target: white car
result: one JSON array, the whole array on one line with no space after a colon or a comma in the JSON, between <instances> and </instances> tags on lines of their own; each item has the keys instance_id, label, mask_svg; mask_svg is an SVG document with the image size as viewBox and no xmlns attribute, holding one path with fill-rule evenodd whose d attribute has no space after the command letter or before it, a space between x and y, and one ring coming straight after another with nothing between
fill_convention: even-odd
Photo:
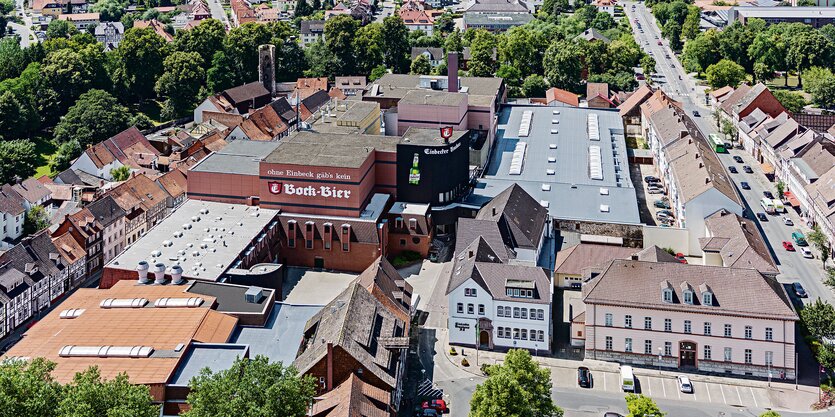
<instances>
[{"instance_id":1,"label":"white car","mask_svg":"<svg viewBox=\"0 0 835 417\"><path fill-rule=\"evenodd\" d=\"M814 257L810 249L807 247L800 246L799 249L803 257L806 258L810 259L814 258Z\"/></svg>"},{"instance_id":2,"label":"white car","mask_svg":"<svg viewBox=\"0 0 835 417\"><path fill-rule=\"evenodd\" d=\"M783 219L783 223L788 226L793 226L793 221L787 216L783 216L782 219Z\"/></svg>"},{"instance_id":3,"label":"white car","mask_svg":"<svg viewBox=\"0 0 835 417\"><path fill-rule=\"evenodd\" d=\"M692 384L687 376L682 375L678 375L680 376L677 376L677 381L680 391L684 393L693 393L693 388Z\"/></svg>"}]
</instances>

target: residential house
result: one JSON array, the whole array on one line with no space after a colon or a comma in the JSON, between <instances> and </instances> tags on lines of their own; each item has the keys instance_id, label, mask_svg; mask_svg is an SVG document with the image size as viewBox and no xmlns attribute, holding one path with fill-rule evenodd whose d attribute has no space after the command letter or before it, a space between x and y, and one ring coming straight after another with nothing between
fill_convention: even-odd
<instances>
[{"instance_id":1,"label":"residential house","mask_svg":"<svg viewBox=\"0 0 835 417\"><path fill-rule=\"evenodd\" d=\"M89 146L82 155L73 162L69 169L83 171L109 181L113 180L111 171L122 166L127 166L133 170L144 168L156 169L158 157L160 153L135 126L119 133L97 144Z\"/></svg>"},{"instance_id":2,"label":"residential house","mask_svg":"<svg viewBox=\"0 0 835 417\"><path fill-rule=\"evenodd\" d=\"M592 4L597 8L598 12L611 14L609 15L614 16L615 12L615 4L616 4L614 0L595 0Z\"/></svg>"},{"instance_id":3,"label":"residential house","mask_svg":"<svg viewBox=\"0 0 835 417\"><path fill-rule=\"evenodd\" d=\"M409 10L405 11L401 9L399 15L410 32L421 30L428 36L432 36L434 27L434 19L427 11Z\"/></svg>"},{"instance_id":4,"label":"residential house","mask_svg":"<svg viewBox=\"0 0 835 417\"><path fill-rule=\"evenodd\" d=\"M755 269L765 276L773 278L779 273L775 262L764 239L757 229L756 224L752 221L736 214L724 210L720 210L705 219L706 236L699 239L703 264L733 268L751 268Z\"/></svg>"},{"instance_id":5,"label":"residential house","mask_svg":"<svg viewBox=\"0 0 835 417\"><path fill-rule=\"evenodd\" d=\"M27 203L10 185L2 185L0 188L0 213L2 213L2 234L0 234L3 246L7 246L20 237L23 232L23 226Z\"/></svg>"},{"instance_id":6,"label":"residential house","mask_svg":"<svg viewBox=\"0 0 835 417\"><path fill-rule=\"evenodd\" d=\"M85 13L88 9L88 4L86 0L34 0L31 2L33 11L49 17L56 18L61 14L80 13Z\"/></svg>"},{"instance_id":7,"label":"residential house","mask_svg":"<svg viewBox=\"0 0 835 417\"><path fill-rule=\"evenodd\" d=\"M126 214L125 210L121 208L113 197L109 195L108 194L85 207L95 218L98 223L102 228L102 263L106 264L117 255L126 247L125 224L125 218Z\"/></svg>"},{"instance_id":8,"label":"residential house","mask_svg":"<svg viewBox=\"0 0 835 417\"><path fill-rule=\"evenodd\" d=\"M66 268L66 274L64 286L67 288L76 288L82 285L83 281L87 278L86 271L86 252L70 233L65 233L52 239L53 244L60 255Z\"/></svg>"},{"instance_id":9,"label":"residential house","mask_svg":"<svg viewBox=\"0 0 835 417\"><path fill-rule=\"evenodd\" d=\"M361 96L367 85L367 80L365 76L337 76L335 78L334 87L340 89L346 96L351 97L360 95Z\"/></svg>"},{"instance_id":10,"label":"residential house","mask_svg":"<svg viewBox=\"0 0 835 417\"><path fill-rule=\"evenodd\" d=\"M587 85L586 102L588 108L608 108L615 107L615 105L609 98L609 88L607 83L595 83L589 82Z\"/></svg>"},{"instance_id":11,"label":"residential house","mask_svg":"<svg viewBox=\"0 0 835 417\"><path fill-rule=\"evenodd\" d=\"M124 25L120 22L104 22L96 26L94 33L97 41L104 44L108 48L111 50L117 48L122 39L124 34Z\"/></svg>"},{"instance_id":12,"label":"residential house","mask_svg":"<svg viewBox=\"0 0 835 417\"><path fill-rule=\"evenodd\" d=\"M583 286L583 300L585 304L585 358L657 368L692 370L719 374L781 379L796 379L795 330L798 317L782 285L773 278L764 276L755 269L625 260L614 260L599 274Z\"/></svg>"},{"instance_id":13,"label":"residential house","mask_svg":"<svg viewBox=\"0 0 835 417\"><path fill-rule=\"evenodd\" d=\"M86 31L90 26L94 26L100 24L100 13L74 13L72 14L60 14L58 17L59 20L63 20L67 21L71 23L80 31Z\"/></svg>"},{"instance_id":14,"label":"residential house","mask_svg":"<svg viewBox=\"0 0 835 417\"><path fill-rule=\"evenodd\" d=\"M282 119L272 106L267 105L258 109L251 113L247 114L239 125L232 129L225 139L229 140L247 140L268 141L280 138L289 134L289 126Z\"/></svg>"},{"instance_id":15,"label":"residential house","mask_svg":"<svg viewBox=\"0 0 835 417\"><path fill-rule=\"evenodd\" d=\"M184 170L174 169L156 179L156 183L171 196L170 201L172 205L168 208L172 211L180 206L186 201L187 179Z\"/></svg>"},{"instance_id":16,"label":"residential house","mask_svg":"<svg viewBox=\"0 0 835 417\"><path fill-rule=\"evenodd\" d=\"M207 97L194 111L194 123L203 123L206 114L218 114L245 115L251 110L257 109L263 107L271 102L271 96L269 92L260 81L250 83L228 89L216 95Z\"/></svg>"},{"instance_id":17,"label":"residential house","mask_svg":"<svg viewBox=\"0 0 835 417\"><path fill-rule=\"evenodd\" d=\"M646 84L643 84L618 106L619 114L623 120L627 136L640 136L641 116L640 106L653 95L653 89Z\"/></svg>"},{"instance_id":18,"label":"residential house","mask_svg":"<svg viewBox=\"0 0 835 417\"><path fill-rule=\"evenodd\" d=\"M789 160L787 172L788 179L784 193L784 197L790 205L800 209L801 217L810 221L814 221L814 202L807 192L807 188L814 183L827 172L835 167L835 142L819 136Z\"/></svg>"},{"instance_id":19,"label":"residential house","mask_svg":"<svg viewBox=\"0 0 835 417\"><path fill-rule=\"evenodd\" d=\"M579 97L575 94L565 90L554 87L547 89L545 100L547 105L552 106L562 106L579 107Z\"/></svg>"},{"instance_id":20,"label":"residential house","mask_svg":"<svg viewBox=\"0 0 835 417\"><path fill-rule=\"evenodd\" d=\"M533 14L514 12L501 12L491 13L471 12L467 11L464 15L463 21L464 29L483 29L493 33L501 33L518 26L522 26L534 20Z\"/></svg>"},{"instance_id":21,"label":"residential house","mask_svg":"<svg viewBox=\"0 0 835 417\"><path fill-rule=\"evenodd\" d=\"M234 27L238 27L246 23L256 22L257 20L254 9L252 7L246 0L230 0L232 23Z\"/></svg>"},{"instance_id":22,"label":"residential house","mask_svg":"<svg viewBox=\"0 0 835 417\"><path fill-rule=\"evenodd\" d=\"M66 217L50 235L55 238L68 232L84 250L86 255L85 275L88 276L100 270L103 266L103 227L88 208L84 208L79 211Z\"/></svg>"},{"instance_id":23,"label":"residential house","mask_svg":"<svg viewBox=\"0 0 835 417\"><path fill-rule=\"evenodd\" d=\"M324 41L324 20L302 20L300 32L302 45L305 47L320 40Z\"/></svg>"},{"instance_id":24,"label":"residential house","mask_svg":"<svg viewBox=\"0 0 835 417\"><path fill-rule=\"evenodd\" d=\"M28 210L36 206L45 206L51 199L52 192L41 182L33 178L28 178L11 186L12 189L23 198L24 207Z\"/></svg>"},{"instance_id":25,"label":"residential house","mask_svg":"<svg viewBox=\"0 0 835 417\"><path fill-rule=\"evenodd\" d=\"M620 246L582 242L557 252L554 270L555 285L560 288L567 288L580 289L585 278L590 277L590 269L601 268L610 261L616 259L630 259L637 249Z\"/></svg>"},{"instance_id":26,"label":"residential house","mask_svg":"<svg viewBox=\"0 0 835 417\"><path fill-rule=\"evenodd\" d=\"M170 213L169 207L171 207L170 196L152 180L142 173L134 176L106 193L111 196L126 213L125 227L126 245L131 244Z\"/></svg>"},{"instance_id":27,"label":"residential house","mask_svg":"<svg viewBox=\"0 0 835 417\"><path fill-rule=\"evenodd\" d=\"M612 41L595 28L587 29L579 35L577 35L577 38L582 38L589 42L594 42L599 41L608 44Z\"/></svg>"},{"instance_id":28,"label":"residential house","mask_svg":"<svg viewBox=\"0 0 835 417\"><path fill-rule=\"evenodd\" d=\"M540 261L540 256L549 234L550 220L547 209L545 208L519 185L515 183L497 195L481 208L475 216L475 220L495 222L499 227L505 246L511 249L514 254L515 262L530 265L537 265ZM540 266L551 268L550 264Z\"/></svg>"},{"instance_id":29,"label":"residential house","mask_svg":"<svg viewBox=\"0 0 835 417\"><path fill-rule=\"evenodd\" d=\"M167 42L173 42L174 38L172 34L168 33L165 29L165 25L154 18L150 20L138 20L134 21L133 28L149 28L162 38Z\"/></svg>"},{"instance_id":30,"label":"residential house","mask_svg":"<svg viewBox=\"0 0 835 417\"><path fill-rule=\"evenodd\" d=\"M835 240L835 168L829 170L818 178L815 182L810 184L805 187L806 192L812 204L812 212L810 216L814 223L819 226L821 231L827 238L831 245Z\"/></svg>"},{"instance_id":31,"label":"residential house","mask_svg":"<svg viewBox=\"0 0 835 417\"><path fill-rule=\"evenodd\" d=\"M330 391L316 397L309 414L312 417L349 417L359 415L370 417L387 417L391 415L391 411L387 405L390 399L390 394L385 390L368 383L362 381L357 374L351 374L348 378Z\"/></svg>"},{"instance_id":32,"label":"residential house","mask_svg":"<svg viewBox=\"0 0 835 417\"><path fill-rule=\"evenodd\" d=\"M411 60L415 60L418 56L423 55L427 58L431 67L434 68L445 62L446 58L443 48L433 47L411 47Z\"/></svg>"}]
</instances>

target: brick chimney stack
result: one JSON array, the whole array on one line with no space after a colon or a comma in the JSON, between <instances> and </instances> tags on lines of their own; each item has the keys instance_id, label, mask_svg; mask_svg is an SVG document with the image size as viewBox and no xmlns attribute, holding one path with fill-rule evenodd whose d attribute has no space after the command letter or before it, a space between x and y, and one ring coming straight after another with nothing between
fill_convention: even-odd
<instances>
[{"instance_id":1,"label":"brick chimney stack","mask_svg":"<svg viewBox=\"0 0 835 417\"><path fill-rule=\"evenodd\" d=\"M450 52L448 55L448 92L458 92L458 52Z\"/></svg>"}]
</instances>

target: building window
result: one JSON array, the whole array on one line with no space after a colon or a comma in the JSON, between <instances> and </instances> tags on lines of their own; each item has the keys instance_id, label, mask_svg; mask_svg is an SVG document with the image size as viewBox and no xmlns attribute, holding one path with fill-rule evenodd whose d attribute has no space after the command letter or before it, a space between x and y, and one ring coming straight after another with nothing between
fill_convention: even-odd
<instances>
[{"instance_id":1,"label":"building window","mask_svg":"<svg viewBox=\"0 0 835 417\"><path fill-rule=\"evenodd\" d=\"M527 329L520 329L521 333L521 340L527 340Z\"/></svg>"},{"instance_id":2,"label":"building window","mask_svg":"<svg viewBox=\"0 0 835 417\"><path fill-rule=\"evenodd\" d=\"M724 327L724 337L732 337L732 325L730 324L725 324Z\"/></svg>"},{"instance_id":3,"label":"building window","mask_svg":"<svg viewBox=\"0 0 835 417\"><path fill-rule=\"evenodd\" d=\"M504 309L502 306L498 306L497 309L497 317L504 317Z\"/></svg>"},{"instance_id":4,"label":"building window","mask_svg":"<svg viewBox=\"0 0 835 417\"><path fill-rule=\"evenodd\" d=\"M731 362L732 360L732 348L728 347L725 347L724 350L724 361L727 362Z\"/></svg>"},{"instance_id":5,"label":"building window","mask_svg":"<svg viewBox=\"0 0 835 417\"><path fill-rule=\"evenodd\" d=\"M544 320L544 310L542 309L538 309L537 312L537 319L540 320Z\"/></svg>"},{"instance_id":6,"label":"building window","mask_svg":"<svg viewBox=\"0 0 835 417\"><path fill-rule=\"evenodd\" d=\"M476 297L477 295L477 289L475 288L465 288L465 296L472 297Z\"/></svg>"},{"instance_id":7,"label":"building window","mask_svg":"<svg viewBox=\"0 0 835 417\"><path fill-rule=\"evenodd\" d=\"M332 224L330 223L326 223L322 226L324 227L324 231L323 244L325 250L330 250L331 248L332 236Z\"/></svg>"},{"instance_id":8,"label":"building window","mask_svg":"<svg viewBox=\"0 0 835 417\"><path fill-rule=\"evenodd\" d=\"M606 313L605 316L605 326L608 327L612 327L613 325L613 315L610 313Z\"/></svg>"},{"instance_id":9,"label":"building window","mask_svg":"<svg viewBox=\"0 0 835 417\"><path fill-rule=\"evenodd\" d=\"M671 319L668 318L664 320L664 331L667 332L672 332Z\"/></svg>"},{"instance_id":10,"label":"building window","mask_svg":"<svg viewBox=\"0 0 835 417\"><path fill-rule=\"evenodd\" d=\"M704 322L704 335L709 336L711 335L711 323L709 322Z\"/></svg>"},{"instance_id":11,"label":"building window","mask_svg":"<svg viewBox=\"0 0 835 417\"><path fill-rule=\"evenodd\" d=\"M472 304L468 304L467 307L467 313L469 314L473 314L474 312L474 305Z\"/></svg>"},{"instance_id":12,"label":"building window","mask_svg":"<svg viewBox=\"0 0 835 417\"><path fill-rule=\"evenodd\" d=\"M703 305L711 306L713 304L712 301L712 293L708 291L709 292L704 292L702 295L703 301Z\"/></svg>"},{"instance_id":13,"label":"building window","mask_svg":"<svg viewBox=\"0 0 835 417\"><path fill-rule=\"evenodd\" d=\"M498 327L497 333L497 337L500 338L504 338L504 328L502 327Z\"/></svg>"},{"instance_id":14,"label":"building window","mask_svg":"<svg viewBox=\"0 0 835 417\"><path fill-rule=\"evenodd\" d=\"M773 366L773 352L771 351L766 351L765 354L765 364L769 367Z\"/></svg>"},{"instance_id":15,"label":"building window","mask_svg":"<svg viewBox=\"0 0 835 417\"><path fill-rule=\"evenodd\" d=\"M692 328L691 321L689 320L685 320L684 323L684 333L688 334L692 333Z\"/></svg>"},{"instance_id":16,"label":"building window","mask_svg":"<svg viewBox=\"0 0 835 417\"><path fill-rule=\"evenodd\" d=\"M645 317L644 322L644 329L648 330L652 330L652 318L650 317Z\"/></svg>"},{"instance_id":17,"label":"building window","mask_svg":"<svg viewBox=\"0 0 835 417\"><path fill-rule=\"evenodd\" d=\"M667 356L672 356L672 342L666 341L664 347L664 355Z\"/></svg>"},{"instance_id":18,"label":"building window","mask_svg":"<svg viewBox=\"0 0 835 417\"><path fill-rule=\"evenodd\" d=\"M463 313L463 303L457 303L457 312L459 313Z\"/></svg>"},{"instance_id":19,"label":"building window","mask_svg":"<svg viewBox=\"0 0 835 417\"><path fill-rule=\"evenodd\" d=\"M350 232L351 226L347 224L344 224L341 229L342 230L341 234L342 250L346 252L350 251Z\"/></svg>"},{"instance_id":20,"label":"building window","mask_svg":"<svg viewBox=\"0 0 835 417\"><path fill-rule=\"evenodd\" d=\"M765 340L770 341L774 340L773 339L773 329L769 327L765 328Z\"/></svg>"},{"instance_id":21,"label":"building window","mask_svg":"<svg viewBox=\"0 0 835 417\"><path fill-rule=\"evenodd\" d=\"M750 349L745 349L744 356L745 365L746 364L751 364L752 362L752 350Z\"/></svg>"},{"instance_id":22,"label":"building window","mask_svg":"<svg viewBox=\"0 0 835 417\"><path fill-rule=\"evenodd\" d=\"M684 302L687 304L693 304L693 292L690 290L685 290L683 293Z\"/></svg>"},{"instance_id":23,"label":"building window","mask_svg":"<svg viewBox=\"0 0 835 417\"><path fill-rule=\"evenodd\" d=\"M505 309L505 317L506 317L510 318L512 314L511 311L511 307L507 306L503 309Z\"/></svg>"},{"instance_id":24,"label":"building window","mask_svg":"<svg viewBox=\"0 0 835 417\"><path fill-rule=\"evenodd\" d=\"M519 307L513 307L513 318L519 318L520 316L520 311Z\"/></svg>"},{"instance_id":25,"label":"building window","mask_svg":"<svg viewBox=\"0 0 835 417\"><path fill-rule=\"evenodd\" d=\"M644 353L648 355L651 355L652 353L652 341L650 340L645 340Z\"/></svg>"},{"instance_id":26,"label":"building window","mask_svg":"<svg viewBox=\"0 0 835 417\"><path fill-rule=\"evenodd\" d=\"M632 316L630 315L625 315L625 322L624 327L627 328L632 328Z\"/></svg>"},{"instance_id":27,"label":"building window","mask_svg":"<svg viewBox=\"0 0 835 417\"><path fill-rule=\"evenodd\" d=\"M613 350L613 338L610 336L606 336L605 339L605 348L608 352L609 351Z\"/></svg>"},{"instance_id":28,"label":"building window","mask_svg":"<svg viewBox=\"0 0 835 417\"><path fill-rule=\"evenodd\" d=\"M294 248L295 246L296 228L296 222L292 220L288 222L288 239L287 243L289 248Z\"/></svg>"},{"instance_id":29,"label":"building window","mask_svg":"<svg viewBox=\"0 0 835 417\"><path fill-rule=\"evenodd\" d=\"M671 289L666 288L662 290L662 298L663 302L668 303L672 303L673 299L673 293Z\"/></svg>"},{"instance_id":30,"label":"building window","mask_svg":"<svg viewBox=\"0 0 835 417\"><path fill-rule=\"evenodd\" d=\"M711 346L707 345L706 344L703 348L703 359L706 360L711 360L712 351L711 350Z\"/></svg>"},{"instance_id":31,"label":"building window","mask_svg":"<svg viewBox=\"0 0 835 417\"><path fill-rule=\"evenodd\" d=\"M479 304L478 307L478 314L481 315L485 315L485 308L484 304Z\"/></svg>"},{"instance_id":32,"label":"building window","mask_svg":"<svg viewBox=\"0 0 835 417\"><path fill-rule=\"evenodd\" d=\"M625 352L632 352L632 338L625 338L625 349L624 347Z\"/></svg>"},{"instance_id":33,"label":"building window","mask_svg":"<svg viewBox=\"0 0 835 417\"><path fill-rule=\"evenodd\" d=\"M402 217L398 217L396 218L395 219L395 229L402 229L403 227L403 219Z\"/></svg>"},{"instance_id":34,"label":"building window","mask_svg":"<svg viewBox=\"0 0 835 417\"><path fill-rule=\"evenodd\" d=\"M538 333L538 339L540 342L544 342L544 332L543 330L539 330Z\"/></svg>"},{"instance_id":35,"label":"building window","mask_svg":"<svg viewBox=\"0 0 835 417\"><path fill-rule=\"evenodd\" d=\"M518 328L514 328L513 331L513 339L519 339L519 330Z\"/></svg>"},{"instance_id":36,"label":"building window","mask_svg":"<svg viewBox=\"0 0 835 417\"><path fill-rule=\"evenodd\" d=\"M306 222L305 227L306 225L305 236L305 245L306 249L313 249L313 243L314 231L313 233L314 226L313 222Z\"/></svg>"},{"instance_id":37,"label":"building window","mask_svg":"<svg viewBox=\"0 0 835 417\"><path fill-rule=\"evenodd\" d=\"M752 339L753 329L752 331L752 326L745 326L745 328L744 335L746 339Z\"/></svg>"},{"instance_id":38,"label":"building window","mask_svg":"<svg viewBox=\"0 0 835 417\"><path fill-rule=\"evenodd\" d=\"M417 220L413 218L409 219L409 229L412 231L416 231L417 224Z\"/></svg>"}]
</instances>

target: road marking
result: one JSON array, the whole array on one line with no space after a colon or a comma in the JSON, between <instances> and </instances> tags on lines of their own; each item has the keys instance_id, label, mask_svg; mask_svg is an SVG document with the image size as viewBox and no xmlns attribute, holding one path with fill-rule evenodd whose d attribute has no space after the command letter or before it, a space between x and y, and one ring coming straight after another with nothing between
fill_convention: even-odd
<instances>
[{"instance_id":1,"label":"road marking","mask_svg":"<svg viewBox=\"0 0 835 417\"><path fill-rule=\"evenodd\" d=\"M666 393L666 389L663 378L660 380L663 392L665 397L667 396Z\"/></svg>"},{"instance_id":2,"label":"road marking","mask_svg":"<svg viewBox=\"0 0 835 417\"><path fill-rule=\"evenodd\" d=\"M726 405L727 404L727 400L724 393L724 389L722 385L719 385L720 390L722 393L723 401Z\"/></svg>"},{"instance_id":3,"label":"road marking","mask_svg":"<svg viewBox=\"0 0 835 417\"><path fill-rule=\"evenodd\" d=\"M752 387L749 387L754 402L754 406L757 407L759 407L756 400L756 396L755 395Z\"/></svg>"},{"instance_id":4,"label":"road marking","mask_svg":"<svg viewBox=\"0 0 835 417\"><path fill-rule=\"evenodd\" d=\"M651 384L650 381L649 376L646 380L647 382L647 386L649 394L649 396L652 396Z\"/></svg>"},{"instance_id":5,"label":"road marking","mask_svg":"<svg viewBox=\"0 0 835 417\"><path fill-rule=\"evenodd\" d=\"M606 375L604 372L603 376L604 388L603 386L604 391L608 390L606 388L607 383L606 385Z\"/></svg>"},{"instance_id":6,"label":"road marking","mask_svg":"<svg viewBox=\"0 0 835 417\"><path fill-rule=\"evenodd\" d=\"M739 391L738 387L739 386L735 387L738 395L740 405L742 405L741 395Z\"/></svg>"},{"instance_id":7,"label":"road marking","mask_svg":"<svg viewBox=\"0 0 835 417\"><path fill-rule=\"evenodd\" d=\"M705 385L705 389L708 395L708 398L709 402L713 402L712 401L708 385L707 386L707 382Z\"/></svg>"}]
</instances>

